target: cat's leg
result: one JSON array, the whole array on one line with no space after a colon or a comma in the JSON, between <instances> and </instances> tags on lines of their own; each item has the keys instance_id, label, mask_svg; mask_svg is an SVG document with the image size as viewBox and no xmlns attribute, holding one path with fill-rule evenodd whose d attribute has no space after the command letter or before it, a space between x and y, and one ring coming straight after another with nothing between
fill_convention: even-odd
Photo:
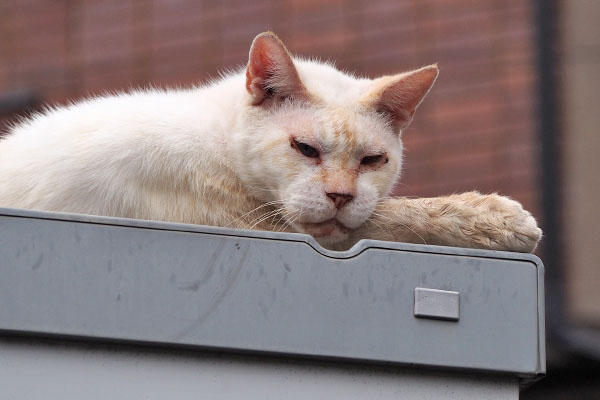
<instances>
[{"instance_id":1,"label":"cat's leg","mask_svg":"<svg viewBox=\"0 0 600 400\"><path fill-rule=\"evenodd\" d=\"M432 198L397 198L382 201L369 221L356 232L355 240L362 238L463 247L490 249L523 252L533 252L542 234L531 214L522 208L521 204L506 197L495 194L483 195L477 192L469 192L447 196Z\"/></svg>"}]
</instances>

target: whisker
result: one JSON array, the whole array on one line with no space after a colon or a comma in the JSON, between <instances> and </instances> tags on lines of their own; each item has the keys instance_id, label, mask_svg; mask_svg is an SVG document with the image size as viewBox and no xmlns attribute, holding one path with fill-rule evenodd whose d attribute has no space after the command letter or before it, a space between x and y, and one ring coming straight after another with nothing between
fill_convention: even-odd
<instances>
[{"instance_id":1,"label":"whisker","mask_svg":"<svg viewBox=\"0 0 600 400\"><path fill-rule=\"evenodd\" d=\"M284 230L289 223L290 225L290 221L296 217L298 212L297 211L293 213L292 213L287 216L286 216L285 220L277 230L279 232L285 231Z\"/></svg>"},{"instance_id":2,"label":"whisker","mask_svg":"<svg viewBox=\"0 0 600 400\"><path fill-rule=\"evenodd\" d=\"M391 238L395 237L394 236L393 231L390 227L377 222L371 219L367 219L366 223L367 222L373 224L376 228L383 231L387 231Z\"/></svg>"},{"instance_id":3,"label":"whisker","mask_svg":"<svg viewBox=\"0 0 600 400\"><path fill-rule=\"evenodd\" d=\"M389 217L375 212L371 214L391 221L394 223L402 226L410 231L420 238L423 243L423 244L427 244L426 240L418 233L413 229L411 227Z\"/></svg>"},{"instance_id":4,"label":"whisker","mask_svg":"<svg viewBox=\"0 0 600 400\"><path fill-rule=\"evenodd\" d=\"M292 227L292 224L299 219L302 215L303 207L301 207L301 209L297 212L296 216L289 219L288 218L288 222L282 226L281 231L287 227Z\"/></svg>"},{"instance_id":5,"label":"whisker","mask_svg":"<svg viewBox=\"0 0 600 400\"><path fill-rule=\"evenodd\" d=\"M273 230L275 230L278 224L282 223L282 226L283 228L289 219L290 218L294 216L297 211L288 211L283 213L282 213L280 217L276 222L273 228Z\"/></svg>"},{"instance_id":6,"label":"whisker","mask_svg":"<svg viewBox=\"0 0 600 400\"><path fill-rule=\"evenodd\" d=\"M285 212L287 213L281 213L278 219L273 221L273 230L275 230L278 224L285 220L287 214L291 213L289 212Z\"/></svg>"},{"instance_id":7,"label":"whisker","mask_svg":"<svg viewBox=\"0 0 600 400\"><path fill-rule=\"evenodd\" d=\"M273 205L280 203L282 204L283 202L278 200L274 200L276 201L273 201L262 204L259 206L250 211L235 219L225 226L229 226L234 223L246 218L247 217L254 212L259 210L259 209Z\"/></svg>"},{"instance_id":8,"label":"whisker","mask_svg":"<svg viewBox=\"0 0 600 400\"><path fill-rule=\"evenodd\" d=\"M278 208L280 209L273 210L257 218L248 224L252 224L249 229L252 229L262 222L278 214L282 209L283 208Z\"/></svg>"}]
</instances>

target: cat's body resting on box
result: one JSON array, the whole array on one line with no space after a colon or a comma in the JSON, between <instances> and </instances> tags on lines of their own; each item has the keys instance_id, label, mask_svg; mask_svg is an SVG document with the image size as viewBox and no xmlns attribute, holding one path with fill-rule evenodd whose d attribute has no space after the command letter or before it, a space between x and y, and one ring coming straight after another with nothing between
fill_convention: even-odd
<instances>
[{"instance_id":1,"label":"cat's body resting on box","mask_svg":"<svg viewBox=\"0 0 600 400\"><path fill-rule=\"evenodd\" d=\"M499 195L484 195L474 192L434 198L413 199L388 197L400 173L402 162L401 131L409 124L416 109L437 78L438 68L434 65L406 73L369 80L356 78L323 63L292 58L277 37L267 32L254 39L247 68L205 86L186 90L146 90L97 98L49 110L15 126L0 142L0 206L254 229L310 233L325 247L342 250L362 238L530 252L535 248L541 234L533 217L517 202Z\"/></svg>"}]
</instances>

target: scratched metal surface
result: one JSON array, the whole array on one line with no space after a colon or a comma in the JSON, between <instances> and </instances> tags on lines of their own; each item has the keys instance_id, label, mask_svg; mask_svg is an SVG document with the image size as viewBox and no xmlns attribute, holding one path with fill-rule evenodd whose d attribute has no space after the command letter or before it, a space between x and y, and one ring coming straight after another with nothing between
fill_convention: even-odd
<instances>
[{"instance_id":1,"label":"scratched metal surface","mask_svg":"<svg viewBox=\"0 0 600 400\"><path fill-rule=\"evenodd\" d=\"M326 252L306 235L238 231L218 228L7 209L0 209L0 332L15 334L35 334L191 346L207 349L221 349L414 365L507 372L531 378L545 371L543 308L543 267L539 259L530 255L430 246L364 241L345 253ZM416 286L460 292L460 318L459 322L418 319L413 316L413 291Z\"/></svg>"}]
</instances>

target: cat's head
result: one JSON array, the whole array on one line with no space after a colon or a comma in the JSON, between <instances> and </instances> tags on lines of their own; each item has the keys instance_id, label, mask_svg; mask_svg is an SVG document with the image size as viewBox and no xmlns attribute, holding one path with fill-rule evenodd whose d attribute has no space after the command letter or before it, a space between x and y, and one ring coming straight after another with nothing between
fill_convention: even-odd
<instances>
[{"instance_id":1,"label":"cat's head","mask_svg":"<svg viewBox=\"0 0 600 400\"><path fill-rule=\"evenodd\" d=\"M235 156L238 171L250 191L264 202L271 201L282 212L272 220L280 226L287 224L297 231L312 234L321 244L328 245L343 241L351 230L358 228L372 215L379 200L389 195L399 175L402 162L401 130L408 126L417 108L437 78L438 70L435 65L404 73L372 79L356 78L323 63L292 58L280 40L273 33L264 33L254 38L246 71L246 89L249 95L241 131L236 133Z\"/></svg>"}]
</instances>

